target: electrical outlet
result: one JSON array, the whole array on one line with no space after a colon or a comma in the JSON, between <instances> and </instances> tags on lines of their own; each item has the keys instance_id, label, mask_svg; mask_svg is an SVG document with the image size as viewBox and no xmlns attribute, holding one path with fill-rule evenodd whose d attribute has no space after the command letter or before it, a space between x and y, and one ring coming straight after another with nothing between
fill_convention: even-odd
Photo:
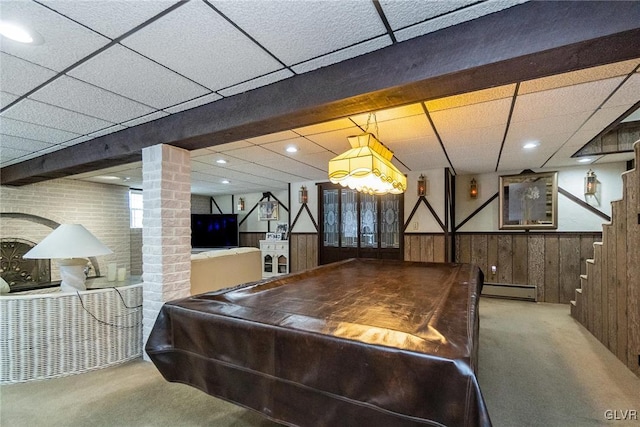
<instances>
[{"instance_id":1,"label":"electrical outlet","mask_svg":"<svg viewBox=\"0 0 640 427\"><path fill-rule=\"evenodd\" d=\"M413 224L413 228L414 230L418 230L419 226L417 221L414 221Z\"/></svg>"}]
</instances>

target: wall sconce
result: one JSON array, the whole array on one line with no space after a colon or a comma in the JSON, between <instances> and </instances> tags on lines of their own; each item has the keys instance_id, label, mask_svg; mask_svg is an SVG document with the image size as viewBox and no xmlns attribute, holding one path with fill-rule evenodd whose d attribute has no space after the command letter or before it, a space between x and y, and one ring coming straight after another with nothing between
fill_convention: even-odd
<instances>
[{"instance_id":1,"label":"wall sconce","mask_svg":"<svg viewBox=\"0 0 640 427\"><path fill-rule=\"evenodd\" d=\"M598 183L596 174L590 168L584 180L584 192L585 196L595 196L597 192L597 183Z\"/></svg>"},{"instance_id":2,"label":"wall sconce","mask_svg":"<svg viewBox=\"0 0 640 427\"><path fill-rule=\"evenodd\" d=\"M476 199L478 196L478 185L475 179L476 178L472 178L470 182L469 191L469 195L471 199Z\"/></svg>"},{"instance_id":3,"label":"wall sconce","mask_svg":"<svg viewBox=\"0 0 640 427\"><path fill-rule=\"evenodd\" d=\"M245 207L245 202L244 198L240 197L237 204L237 210L240 211L244 211Z\"/></svg>"},{"instance_id":4,"label":"wall sconce","mask_svg":"<svg viewBox=\"0 0 640 427\"><path fill-rule=\"evenodd\" d=\"M422 174L421 174L418 179L417 184L417 194L419 197L426 196L427 192L427 182L426 177Z\"/></svg>"},{"instance_id":5,"label":"wall sconce","mask_svg":"<svg viewBox=\"0 0 640 427\"><path fill-rule=\"evenodd\" d=\"M299 191L299 203L302 204L306 204L308 201L308 195L307 188L304 186L302 186Z\"/></svg>"}]
</instances>

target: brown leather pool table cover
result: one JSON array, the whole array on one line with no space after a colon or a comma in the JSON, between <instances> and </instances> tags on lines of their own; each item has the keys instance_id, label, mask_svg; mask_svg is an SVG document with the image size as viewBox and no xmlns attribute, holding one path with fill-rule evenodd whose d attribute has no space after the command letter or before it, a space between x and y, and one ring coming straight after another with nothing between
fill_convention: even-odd
<instances>
[{"instance_id":1,"label":"brown leather pool table cover","mask_svg":"<svg viewBox=\"0 0 640 427\"><path fill-rule=\"evenodd\" d=\"M484 426L492 425L476 379L479 328L478 303L483 277L479 268L468 264L427 263L360 259L340 262L282 277L169 302L163 306L146 346L146 352L166 380L194 386L209 394L260 412L271 419L287 425L306 426L409 426L417 425Z\"/></svg>"}]
</instances>

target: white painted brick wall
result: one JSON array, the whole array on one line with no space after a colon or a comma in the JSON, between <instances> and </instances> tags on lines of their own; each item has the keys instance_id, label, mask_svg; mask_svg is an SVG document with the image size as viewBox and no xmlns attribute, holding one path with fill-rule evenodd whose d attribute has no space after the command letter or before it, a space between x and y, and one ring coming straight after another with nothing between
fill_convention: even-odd
<instances>
[{"instance_id":1,"label":"white painted brick wall","mask_svg":"<svg viewBox=\"0 0 640 427\"><path fill-rule=\"evenodd\" d=\"M129 212L128 187L94 183L68 179L58 179L19 187L0 186L0 213L19 213L33 215L61 223L80 223L112 250L114 254L97 257L101 275L106 275L107 263L116 262L119 267L125 267L129 273L130 264ZM0 216L0 238L21 238L37 243L51 233L51 228L28 220L11 218ZM57 263L52 261L52 280L60 280Z\"/></svg>"},{"instance_id":2,"label":"white painted brick wall","mask_svg":"<svg viewBox=\"0 0 640 427\"><path fill-rule=\"evenodd\" d=\"M191 208L190 177L191 172L190 153L186 150L166 145L157 145L143 149L143 199L144 203L143 222L143 278L144 282L143 301L143 339L146 343L157 316L164 302L188 296L190 292L190 262L191 258L190 221Z\"/></svg>"}]
</instances>

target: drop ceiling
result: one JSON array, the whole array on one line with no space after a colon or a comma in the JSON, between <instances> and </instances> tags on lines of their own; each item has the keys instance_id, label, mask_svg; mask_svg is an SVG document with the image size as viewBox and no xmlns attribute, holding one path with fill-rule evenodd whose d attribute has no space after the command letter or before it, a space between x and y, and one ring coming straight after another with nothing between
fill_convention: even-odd
<instances>
[{"instance_id":1,"label":"drop ceiling","mask_svg":"<svg viewBox=\"0 0 640 427\"><path fill-rule=\"evenodd\" d=\"M41 35L43 42L33 47L0 38L0 172L43 165L56 151L74 156L105 136L127 135L143 139L145 127L181 116L181 112L205 106L232 105L233 99L304 76L329 75L340 63L385 49L402 47L412 41L488 16L529 6L524 1L327 1L168 1L1 1L0 18L24 23ZM394 152L394 162L404 173L449 167L456 175L556 168L578 164L573 154L613 123L629 117L640 101L640 50L637 55L598 66L502 84L485 84L486 88L396 105L399 101L377 102L358 114L331 113L303 126L292 125L281 131L207 145L201 139L192 151L192 193L210 195L284 190L290 182L327 180L327 160L348 149L347 137L369 129ZM86 172L73 174L69 178L137 187L142 187L141 161L105 162L87 160ZM595 156L589 162L593 163L632 159L631 153ZM539 144L534 150L522 149L530 141ZM629 2L635 14L640 2ZM291 146L298 148L294 154L284 150ZM287 100L272 99L278 105Z\"/></svg>"}]
</instances>

